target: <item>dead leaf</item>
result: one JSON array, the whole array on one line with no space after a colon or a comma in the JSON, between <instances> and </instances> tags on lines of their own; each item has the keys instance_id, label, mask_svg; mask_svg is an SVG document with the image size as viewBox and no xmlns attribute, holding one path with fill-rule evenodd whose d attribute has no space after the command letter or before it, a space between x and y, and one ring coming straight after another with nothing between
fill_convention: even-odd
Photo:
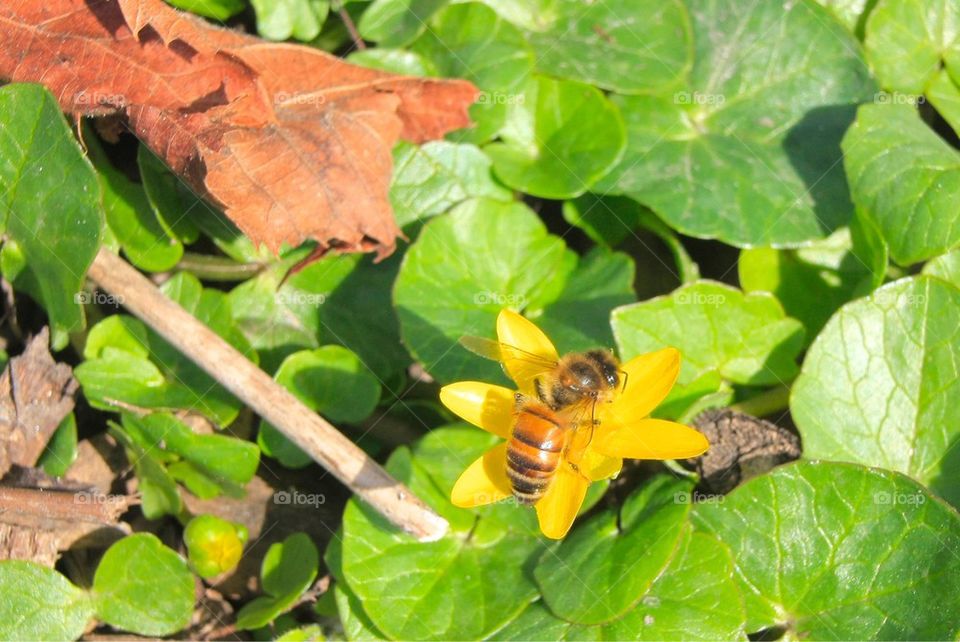
<instances>
[{"instance_id":1,"label":"dead leaf","mask_svg":"<svg viewBox=\"0 0 960 642\"><path fill-rule=\"evenodd\" d=\"M703 411L694 421L694 426L710 441L710 449L701 457L685 461L696 468L700 476L702 488L713 493L726 493L751 478L767 472L776 466L799 458L801 454L800 438L788 429L767 421L726 408Z\"/></svg>"},{"instance_id":2,"label":"dead leaf","mask_svg":"<svg viewBox=\"0 0 960 642\"><path fill-rule=\"evenodd\" d=\"M0 477L6 474L14 464L32 468L61 421L74 408L74 395L78 386L68 365L55 362L49 352L49 332L46 327L30 340L24 352L10 361L0 377Z\"/></svg>"},{"instance_id":3,"label":"dead leaf","mask_svg":"<svg viewBox=\"0 0 960 642\"><path fill-rule=\"evenodd\" d=\"M469 82L399 76L355 66L317 49L299 45L271 43L218 27L167 6L160 0L13 0L0 4L0 76L14 81L43 82L57 97L63 109L77 116L124 115L133 131L196 190L220 206L245 234L275 251L284 243L294 246L312 238L327 250L392 252L398 232L387 196L392 167L391 150L399 136L418 143L470 124L465 110L479 94Z\"/></svg>"}]
</instances>

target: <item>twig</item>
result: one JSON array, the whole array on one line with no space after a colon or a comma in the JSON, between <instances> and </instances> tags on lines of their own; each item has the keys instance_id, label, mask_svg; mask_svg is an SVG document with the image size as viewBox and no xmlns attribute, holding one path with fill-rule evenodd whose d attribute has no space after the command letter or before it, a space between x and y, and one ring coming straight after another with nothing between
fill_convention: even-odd
<instances>
[{"instance_id":1,"label":"twig","mask_svg":"<svg viewBox=\"0 0 960 642\"><path fill-rule=\"evenodd\" d=\"M449 524L429 508L404 485L393 478L378 464L328 422L312 411L229 344L174 302L162 295L149 280L119 257L102 248L89 271L89 277L138 317L276 428L391 522L423 541L432 541L444 536Z\"/></svg>"},{"instance_id":2,"label":"twig","mask_svg":"<svg viewBox=\"0 0 960 642\"><path fill-rule=\"evenodd\" d=\"M356 48L362 51L368 47L360 35L356 27L352 18L344 7L344 3L340 0L335 3L336 9L348 32Z\"/></svg>"}]
</instances>

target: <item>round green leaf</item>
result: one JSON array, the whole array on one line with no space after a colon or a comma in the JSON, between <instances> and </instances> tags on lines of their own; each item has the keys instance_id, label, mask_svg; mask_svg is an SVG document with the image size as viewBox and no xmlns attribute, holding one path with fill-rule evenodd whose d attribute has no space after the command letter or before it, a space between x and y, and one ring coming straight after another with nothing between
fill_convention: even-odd
<instances>
[{"instance_id":1,"label":"round green leaf","mask_svg":"<svg viewBox=\"0 0 960 642\"><path fill-rule=\"evenodd\" d=\"M96 604L97 617L106 623L126 631L148 636L164 636L177 632L189 624L194 604L194 579L185 560L161 543L157 537L148 533L138 533L121 539L108 549L97 568L93 582L93 593Z\"/></svg>"},{"instance_id":2,"label":"round green leaf","mask_svg":"<svg viewBox=\"0 0 960 642\"><path fill-rule=\"evenodd\" d=\"M308 407L335 422L358 423L371 414L379 401L381 388L378 380L363 364L353 352L340 346L326 346L316 349L296 352L285 359L275 375L276 381L289 390ZM302 467L311 462L311 458L271 425L262 421L257 441L266 454L277 459L287 467Z\"/></svg>"},{"instance_id":3,"label":"round green leaf","mask_svg":"<svg viewBox=\"0 0 960 642\"><path fill-rule=\"evenodd\" d=\"M667 567L653 582L634 607L621 618L602 626L590 626L574 624L553 614L542 601L532 604L520 616L490 638L494 640L683 640L744 640L745 617L741 595L733 574L733 561L729 549L713 537L685 528L681 541Z\"/></svg>"},{"instance_id":4,"label":"round green leaf","mask_svg":"<svg viewBox=\"0 0 960 642\"><path fill-rule=\"evenodd\" d=\"M826 239L795 250L777 250L770 248L743 249L738 262L739 282L746 292L765 291L776 296L788 315L803 322L806 329L806 336L810 341L818 334L832 314L843 304L855 297L868 293L882 281L886 268L885 256L861 258L854 246L849 228L842 228Z\"/></svg>"},{"instance_id":5,"label":"round green leaf","mask_svg":"<svg viewBox=\"0 0 960 642\"><path fill-rule=\"evenodd\" d=\"M582 624L601 624L619 618L637 603L668 563L678 547L689 510L688 496L693 484L687 480L679 480L665 475L650 481L627 499L619 513L607 511L582 524L555 549L550 549L535 567L534 574L546 604L555 613L570 621Z\"/></svg>"},{"instance_id":6,"label":"round green leaf","mask_svg":"<svg viewBox=\"0 0 960 642\"><path fill-rule=\"evenodd\" d=\"M432 76L437 74L431 63L419 54L401 49L391 49L379 47L353 51L346 57L349 62L366 67L403 75L416 76Z\"/></svg>"},{"instance_id":7,"label":"round green leaf","mask_svg":"<svg viewBox=\"0 0 960 642\"><path fill-rule=\"evenodd\" d=\"M376 42L383 47L398 47L408 44L426 29L427 22L436 11L447 4L448 0L374 0L364 12L357 25L359 33L364 39Z\"/></svg>"},{"instance_id":8,"label":"round green leaf","mask_svg":"<svg viewBox=\"0 0 960 642\"><path fill-rule=\"evenodd\" d=\"M607 0L603 2L585 3L580 0L560 0L557 4L557 17L547 30L530 33L530 39L537 53L537 69L554 77L581 81L620 93L651 93L660 92L680 84L690 68L693 56L689 15L680 0Z\"/></svg>"},{"instance_id":9,"label":"round green leaf","mask_svg":"<svg viewBox=\"0 0 960 642\"><path fill-rule=\"evenodd\" d=\"M617 108L592 86L572 81L560 81L540 76L535 84L527 85L533 89L525 93L521 109L528 112L534 123L531 139L517 139L504 132L504 142L489 145L484 149L492 159L496 175L510 187L540 197L558 199L572 198L582 194L611 169L623 153L625 141L624 124Z\"/></svg>"},{"instance_id":10,"label":"round green leaf","mask_svg":"<svg viewBox=\"0 0 960 642\"><path fill-rule=\"evenodd\" d=\"M866 105L859 109L856 121L843 140L844 161L854 202L873 220L889 247L891 258L903 266L939 255L960 243L960 211L954 205L960 190L960 154L925 124L912 106L898 104Z\"/></svg>"},{"instance_id":11,"label":"round green leaf","mask_svg":"<svg viewBox=\"0 0 960 642\"><path fill-rule=\"evenodd\" d=\"M869 13L868 5L876 4L870 0L815 0L821 5L825 7L850 31L858 35L862 34L866 17L865 13Z\"/></svg>"},{"instance_id":12,"label":"round green leaf","mask_svg":"<svg viewBox=\"0 0 960 642\"><path fill-rule=\"evenodd\" d=\"M877 2L867 22L866 28L865 47L870 62L885 89L920 95L944 64L955 80L960 78L960 39L956 36L960 28L960 8L953 2L941 0L882 0Z\"/></svg>"},{"instance_id":13,"label":"round green leaf","mask_svg":"<svg viewBox=\"0 0 960 642\"><path fill-rule=\"evenodd\" d=\"M199 211L192 211L196 208L200 210L213 210L210 206L202 199L151 150L145 145L139 145L137 158L143 187L160 225L169 236L187 244L195 242L199 236L199 229L192 219L203 214Z\"/></svg>"},{"instance_id":14,"label":"round green leaf","mask_svg":"<svg viewBox=\"0 0 960 642\"><path fill-rule=\"evenodd\" d=\"M626 360L640 354L671 346L680 350L682 357L679 384L687 385L714 369L728 382L751 385L776 384L791 381L797 372L796 357L803 345L803 329L800 323L787 317L775 298L765 293L745 293L717 282L702 281L676 289L672 294L616 309L611 320L621 358Z\"/></svg>"},{"instance_id":15,"label":"round green leaf","mask_svg":"<svg viewBox=\"0 0 960 642\"><path fill-rule=\"evenodd\" d=\"M960 631L960 523L957 513L910 479L893 472L825 461L787 465L746 483L719 502L698 504L691 515L697 527L718 537L733 550L739 584L746 599L749 632L783 626L789 639L955 639Z\"/></svg>"},{"instance_id":16,"label":"round green leaf","mask_svg":"<svg viewBox=\"0 0 960 642\"><path fill-rule=\"evenodd\" d=\"M956 505L960 505L960 472L952 447L960 437L960 425L956 420L960 395L960 289L931 277L914 277L883 286L868 298L845 305L831 320L810 349L792 392L791 411L803 438L805 456L848 461L900 471L910 475Z\"/></svg>"},{"instance_id":17,"label":"round green leaf","mask_svg":"<svg viewBox=\"0 0 960 642\"><path fill-rule=\"evenodd\" d=\"M84 327L83 298L80 293L86 272L99 249L103 222L100 188L91 165L84 157L62 114L56 99L41 85L14 84L0 87L0 142L0 229L4 242L0 263L7 279L42 305L50 318L52 347L59 350L66 345L69 333ZM10 269L15 263L18 269L12 274Z\"/></svg>"},{"instance_id":18,"label":"round green leaf","mask_svg":"<svg viewBox=\"0 0 960 642\"><path fill-rule=\"evenodd\" d=\"M838 143L853 118L855 104L873 97L875 89L855 39L822 8L810 2L715 2L711 0L690 0L686 3L692 19L695 60L686 84L670 95L614 97L626 123L628 148L618 166L594 188L596 192L628 194L648 206L676 230L696 237L715 238L737 246L792 246L824 236L848 221L852 211Z\"/></svg>"},{"instance_id":19,"label":"round green leaf","mask_svg":"<svg viewBox=\"0 0 960 642\"><path fill-rule=\"evenodd\" d=\"M497 365L479 358L457 344L463 335L492 336L497 315L502 308L525 309L541 307L537 302L556 298L576 260L559 238L549 235L540 219L523 204L478 199L461 204L449 213L429 221L406 254L394 287L394 299L405 345L434 377L443 382L471 379L505 381Z\"/></svg>"},{"instance_id":20,"label":"round green leaf","mask_svg":"<svg viewBox=\"0 0 960 642\"><path fill-rule=\"evenodd\" d=\"M413 455L405 448L398 449L386 464L389 472L409 485L410 489L450 521L451 531L439 541L422 543L393 526L369 507L351 499L343 515L342 570L347 585L357 596L365 612L377 629L394 639L479 639L492 633L521 612L538 591L525 570L543 550L533 510L506 503L472 511L453 507L447 498L457 476L477 457L497 442L495 437L469 426L433 430L417 446ZM469 617L464 617L464 608L469 608Z\"/></svg>"},{"instance_id":21,"label":"round green leaf","mask_svg":"<svg viewBox=\"0 0 960 642\"><path fill-rule=\"evenodd\" d=\"M3 560L0 565L0 638L7 640L74 640L81 636L94 613L93 603L86 592L70 583L64 576L54 570L33 562L18 560Z\"/></svg>"},{"instance_id":22,"label":"round green leaf","mask_svg":"<svg viewBox=\"0 0 960 642\"><path fill-rule=\"evenodd\" d=\"M935 258L926 264L923 269L923 274L937 277L954 285L960 288L960 250L955 250L951 252Z\"/></svg>"},{"instance_id":23,"label":"round green leaf","mask_svg":"<svg viewBox=\"0 0 960 642\"><path fill-rule=\"evenodd\" d=\"M418 146L402 142L394 149L394 171L390 191L390 197L397 223L402 227L414 222L445 212L453 206L469 198L484 197L502 201L512 201L512 193L493 179L490 159L474 145L453 143L444 141L435 141Z\"/></svg>"},{"instance_id":24,"label":"round green leaf","mask_svg":"<svg viewBox=\"0 0 960 642\"><path fill-rule=\"evenodd\" d=\"M169 4L187 11L223 22L244 9L247 4L242 0L169 0Z\"/></svg>"},{"instance_id":25,"label":"round green leaf","mask_svg":"<svg viewBox=\"0 0 960 642\"><path fill-rule=\"evenodd\" d=\"M330 0L250 0L257 15L257 31L263 37L272 40L286 40L292 38L303 41L311 41L319 35L330 9Z\"/></svg>"},{"instance_id":26,"label":"round green leaf","mask_svg":"<svg viewBox=\"0 0 960 642\"><path fill-rule=\"evenodd\" d=\"M505 122L508 104L517 99L523 82L533 70L534 53L524 36L518 29L498 16L493 10L477 2L447 6L430 20L430 27L410 48L428 60L440 76L465 78L475 84L483 93L469 111L475 127L459 135L474 142L483 142L495 135Z\"/></svg>"}]
</instances>

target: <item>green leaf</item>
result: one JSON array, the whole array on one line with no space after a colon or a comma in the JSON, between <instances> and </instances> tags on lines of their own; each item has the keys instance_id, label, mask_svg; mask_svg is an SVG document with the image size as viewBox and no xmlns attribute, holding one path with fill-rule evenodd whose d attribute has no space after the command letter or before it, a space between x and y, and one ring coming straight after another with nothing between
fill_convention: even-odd
<instances>
[{"instance_id":1,"label":"green leaf","mask_svg":"<svg viewBox=\"0 0 960 642\"><path fill-rule=\"evenodd\" d=\"M931 277L914 277L895 282L877 290L871 297L845 305L832 319L811 347L791 395L791 410L804 442L804 454L809 457L849 461L905 472L955 505L960 505L960 470L952 447L960 438L960 425L955 421L960 392L960 289Z\"/></svg>"},{"instance_id":2,"label":"green leaf","mask_svg":"<svg viewBox=\"0 0 960 642\"><path fill-rule=\"evenodd\" d=\"M865 42L867 56L881 84L886 89L913 94L922 94L927 85L944 65L955 80L960 79L960 40L955 36L960 25L960 10L955 3L941 0L882 0L877 2L867 22Z\"/></svg>"},{"instance_id":3,"label":"green leaf","mask_svg":"<svg viewBox=\"0 0 960 642\"><path fill-rule=\"evenodd\" d=\"M559 6L560 0L526 0L520 3L513 0L478 0L494 10L503 18L524 29L538 31L542 31L548 28L559 16Z\"/></svg>"},{"instance_id":4,"label":"green leaf","mask_svg":"<svg viewBox=\"0 0 960 642\"><path fill-rule=\"evenodd\" d=\"M180 516L183 506L177 483L168 472L163 463L164 452L147 448L138 438L139 434L128 434L127 429L109 421L111 428L110 434L125 448L127 460L132 462L138 485L138 490L141 496L141 510L148 520L158 519L166 515Z\"/></svg>"},{"instance_id":5,"label":"green leaf","mask_svg":"<svg viewBox=\"0 0 960 642\"><path fill-rule=\"evenodd\" d=\"M143 188L161 226L168 235L186 244L194 243L199 238L199 229L193 222L193 218L200 215L202 209L212 209L189 188L182 178L178 176L156 155L145 145L139 145L137 159Z\"/></svg>"},{"instance_id":6,"label":"green leaf","mask_svg":"<svg viewBox=\"0 0 960 642\"><path fill-rule=\"evenodd\" d=\"M935 258L926 264L923 269L923 274L937 277L946 281L960 288L960 250L955 250L951 252Z\"/></svg>"},{"instance_id":7,"label":"green leaf","mask_svg":"<svg viewBox=\"0 0 960 642\"><path fill-rule=\"evenodd\" d=\"M945 69L941 69L935 78L931 81L926 90L926 96L936 110L953 129L955 133L960 131L960 90Z\"/></svg>"},{"instance_id":8,"label":"green leaf","mask_svg":"<svg viewBox=\"0 0 960 642\"><path fill-rule=\"evenodd\" d=\"M615 308L636 301L633 286L635 267L633 261L628 255L595 248L580 259L576 269L569 276L564 288L556 299L544 308L541 316L534 320L545 331L561 352L582 351L598 348L613 348L614 340L609 323L610 312Z\"/></svg>"},{"instance_id":9,"label":"green leaf","mask_svg":"<svg viewBox=\"0 0 960 642\"><path fill-rule=\"evenodd\" d=\"M775 298L765 293L744 293L734 288L712 281L701 281L681 288L668 295L617 309L613 312L611 322L621 358L626 360L640 354L671 346L680 350L682 357L681 370L678 382L683 385L689 384L708 371L715 370L728 382L749 385L765 385L789 382L797 373L796 358L803 345L803 329L800 323L786 317L780 305Z\"/></svg>"},{"instance_id":10,"label":"green leaf","mask_svg":"<svg viewBox=\"0 0 960 642\"><path fill-rule=\"evenodd\" d=\"M318 551L309 536L304 533L294 533L283 541L272 544L265 555L261 568L261 586L266 595L257 598L241 608L237 615L237 628L247 630L264 626L283 613L291 609L299 598L311 585L316 577L319 561Z\"/></svg>"},{"instance_id":11,"label":"green leaf","mask_svg":"<svg viewBox=\"0 0 960 642\"><path fill-rule=\"evenodd\" d=\"M93 605L86 592L70 583L64 576L54 570L33 562L18 560L2 560L0 564L0 606L0 638L7 640L74 640L81 636L94 613Z\"/></svg>"},{"instance_id":12,"label":"green leaf","mask_svg":"<svg viewBox=\"0 0 960 642\"><path fill-rule=\"evenodd\" d=\"M184 423L168 413L154 413L139 417L124 412L123 419L123 428L145 448L150 451L157 449L176 455L193 466L203 475L218 485L227 487L242 486L251 480L255 474L259 463L259 451L256 445L244 440L222 434L196 434Z\"/></svg>"},{"instance_id":13,"label":"green leaf","mask_svg":"<svg viewBox=\"0 0 960 642\"><path fill-rule=\"evenodd\" d=\"M841 228L826 239L795 250L777 250L770 248L747 249L741 252L738 267L740 284L746 292L769 292L778 298L788 315L801 321L805 326L807 338L812 341L837 309L851 299L868 293L881 282L886 268L885 256L871 265L855 253L849 228Z\"/></svg>"},{"instance_id":14,"label":"green leaf","mask_svg":"<svg viewBox=\"0 0 960 642\"><path fill-rule=\"evenodd\" d=\"M84 352L85 360L74 371L90 403L105 409L113 409L116 401L144 408L171 409L178 408L199 412L222 426L231 423L240 411L241 403L191 361L138 320L122 315L114 315L103 320L90 330ZM228 342L256 363L258 357L234 325L228 298L223 293L210 289L203 289L196 277L188 273L179 273L163 285L161 290Z\"/></svg>"},{"instance_id":15,"label":"green leaf","mask_svg":"<svg viewBox=\"0 0 960 642\"><path fill-rule=\"evenodd\" d=\"M556 199L573 198L584 193L616 164L623 154L625 142L624 124L618 109L597 88L574 81L559 81L538 75L536 83L530 85L519 108L528 112L533 121L532 139L510 136L509 130L502 133L505 142L488 145L484 150L492 158L495 172L504 183L518 190L540 197Z\"/></svg>"},{"instance_id":16,"label":"green leaf","mask_svg":"<svg viewBox=\"0 0 960 642\"><path fill-rule=\"evenodd\" d=\"M495 200L510 201L513 197L510 191L495 181L491 172L491 160L475 145L454 143L443 141L435 141L418 146L402 142L394 148L394 171L390 191L390 198L398 225L404 227L411 223L445 212L453 206L467 199L477 197L488 197Z\"/></svg>"},{"instance_id":17,"label":"green leaf","mask_svg":"<svg viewBox=\"0 0 960 642\"><path fill-rule=\"evenodd\" d=\"M63 476L77 457L77 426L75 416L72 411L62 420L41 454L37 462L37 466L42 467L46 474L56 477Z\"/></svg>"},{"instance_id":18,"label":"green leaf","mask_svg":"<svg viewBox=\"0 0 960 642\"><path fill-rule=\"evenodd\" d=\"M533 571L546 604L552 612L560 614L567 620L581 624L601 624L622 616L635 605L666 566L678 547L689 510L689 502L683 500L693 487L692 482L664 475L648 482L626 500L618 515L616 511L606 511L581 525L556 548L543 556Z\"/></svg>"},{"instance_id":19,"label":"green leaf","mask_svg":"<svg viewBox=\"0 0 960 642\"><path fill-rule=\"evenodd\" d=\"M342 529L334 533L327 548L324 558L325 565L335 580L334 589L334 595L337 611L347 639L351 641L371 641L388 639L376 627L364 611L362 603L345 582L342 567Z\"/></svg>"},{"instance_id":20,"label":"green leaf","mask_svg":"<svg viewBox=\"0 0 960 642\"><path fill-rule=\"evenodd\" d=\"M524 81L533 70L534 52L521 32L515 27L502 19L492 9L477 3L447 6L430 20L430 28L411 45L412 50L427 59L440 76L465 78L473 83L484 93L468 111L476 126L458 136L478 143L484 142L495 135L505 122L508 103L518 99Z\"/></svg>"},{"instance_id":21,"label":"green leaf","mask_svg":"<svg viewBox=\"0 0 960 642\"><path fill-rule=\"evenodd\" d=\"M284 360L275 376L276 381L291 392L308 407L335 423L359 423L372 413L380 399L380 384L353 352L340 346L325 346L317 349L296 352ZM277 459L285 466L292 468L305 466L313 460L275 428L262 421L257 441L266 454Z\"/></svg>"},{"instance_id":22,"label":"green leaf","mask_svg":"<svg viewBox=\"0 0 960 642\"><path fill-rule=\"evenodd\" d=\"M194 604L194 579L185 560L172 550L163 545L157 537L148 533L138 533L124 538L112 545L104 555L94 575L93 590L98 620L127 631L148 636L164 636L177 632L189 624Z\"/></svg>"},{"instance_id":23,"label":"green leaf","mask_svg":"<svg viewBox=\"0 0 960 642\"><path fill-rule=\"evenodd\" d=\"M686 8L680 0L616 0L587 4L579 0L560 0L557 4L557 17L547 30L528 34L537 53L537 71L559 78L581 81L623 94L640 93L661 93L680 84L692 66L693 52L690 21Z\"/></svg>"},{"instance_id":24,"label":"green leaf","mask_svg":"<svg viewBox=\"0 0 960 642\"><path fill-rule=\"evenodd\" d=\"M391 49L379 47L353 51L346 57L349 62L370 68L404 75L417 76L434 76L438 75L432 64L419 54L401 49Z\"/></svg>"},{"instance_id":25,"label":"green leaf","mask_svg":"<svg viewBox=\"0 0 960 642\"><path fill-rule=\"evenodd\" d=\"M820 7L810 2L714 2L710 0L690 0L686 3L692 19L695 61L686 84L670 96L614 96L627 125L628 148L618 166L594 188L597 192L627 194L648 206L678 232L704 238L715 238L737 246L793 246L825 236L848 221L852 212L838 144L853 118L855 104L873 97L876 90L853 37Z\"/></svg>"},{"instance_id":26,"label":"green leaf","mask_svg":"<svg viewBox=\"0 0 960 642\"><path fill-rule=\"evenodd\" d=\"M960 631L960 559L956 555L960 541L960 520L955 512L907 477L888 471L869 469L847 464L807 462L785 466L749 481L719 502L697 504L691 516L699 528L716 536L733 550L737 571L736 576L746 600L749 632L780 626L786 627L785 639L955 639Z\"/></svg>"},{"instance_id":27,"label":"green leaf","mask_svg":"<svg viewBox=\"0 0 960 642\"><path fill-rule=\"evenodd\" d=\"M442 382L470 379L504 381L500 368L495 364L478 358L456 343L464 335L492 336L497 315L502 308L535 309L544 296L557 297L576 261L576 257L570 256L559 238L549 235L540 219L523 204L478 199L461 204L449 213L432 219L424 227L415 243L408 249L394 287L394 298L404 343L433 376Z\"/></svg>"},{"instance_id":28,"label":"green leaf","mask_svg":"<svg viewBox=\"0 0 960 642\"><path fill-rule=\"evenodd\" d=\"M330 6L329 0L251 0L257 17L257 31L262 37L272 40L286 40L292 38L302 41L311 41L319 35L329 12Z\"/></svg>"},{"instance_id":29,"label":"green leaf","mask_svg":"<svg viewBox=\"0 0 960 642\"><path fill-rule=\"evenodd\" d=\"M113 232L130 262L144 270L158 272L168 270L177 264L183 254L183 246L179 241L169 236L160 225L141 184L135 183L128 178L125 173L111 163L93 129L88 126L85 138L88 156L96 169L103 194L103 205L108 227Z\"/></svg>"},{"instance_id":30,"label":"green leaf","mask_svg":"<svg viewBox=\"0 0 960 642\"><path fill-rule=\"evenodd\" d=\"M845 165L854 201L875 223L889 247L891 258L903 266L939 255L960 243L960 217L953 203L960 190L960 154L928 127L909 105L891 104L887 105L865 105L859 109L856 122L844 139Z\"/></svg>"},{"instance_id":31,"label":"green leaf","mask_svg":"<svg viewBox=\"0 0 960 642\"><path fill-rule=\"evenodd\" d=\"M745 640L743 628L745 620L741 595L733 575L733 561L728 548L713 537L686 528L671 561L638 601L622 618L601 626L590 626L574 624L553 614L541 600L532 604L520 616L490 638L494 640L581 640L592 639L615 640Z\"/></svg>"},{"instance_id":32,"label":"green leaf","mask_svg":"<svg viewBox=\"0 0 960 642\"><path fill-rule=\"evenodd\" d=\"M505 503L471 511L453 507L447 498L458 475L477 457L496 443L497 438L472 427L460 426L433 430L418 443L412 456L408 448L397 449L387 462L387 469L450 522L451 531L439 541L422 543L395 528L370 507L351 499L343 515L342 572L347 584L363 605L363 610L379 631L394 639L478 639L494 632L519 613L538 592L526 570L543 549L532 510ZM469 617L460 617L457 610L469 607Z\"/></svg>"},{"instance_id":33,"label":"green leaf","mask_svg":"<svg viewBox=\"0 0 960 642\"><path fill-rule=\"evenodd\" d=\"M241 12L246 6L245 0L165 0L170 4L176 7L193 13L199 15L219 21L224 21Z\"/></svg>"},{"instance_id":34,"label":"green leaf","mask_svg":"<svg viewBox=\"0 0 960 642\"><path fill-rule=\"evenodd\" d=\"M627 197L598 195L593 193L587 193L575 199L563 203L563 216L567 222L581 229L595 242L610 247L614 247L633 237L643 243L634 231L638 228L646 229L658 237L667 247L673 256L676 264L676 274L666 266L683 284L699 279L699 268L687 252L683 244L673 230L647 208Z\"/></svg>"},{"instance_id":35,"label":"green leaf","mask_svg":"<svg viewBox=\"0 0 960 642\"><path fill-rule=\"evenodd\" d=\"M25 292L43 306L50 319L52 348L57 351L67 345L68 333L84 328L84 313L78 299L85 275L99 248L103 222L97 178L65 122L58 103L46 89L38 85L12 84L0 88L0 183L4 186L0 199L0 229L4 242L0 259L5 278L13 283L15 289Z\"/></svg>"},{"instance_id":36,"label":"green leaf","mask_svg":"<svg viewBox=\"0 0 960 642\"><path fill-rule=\"evenodd\" d=\"M357 27L360 34L364 39L376 42L382 47L401 47L409 43L426 29L427 22L434 13L446 4L448 0L374 0L365 11L358 22Z\"/></svg>"},{"instance_id":37,"label":"green leaf","mask_svg":"<svg viewBox=\"0 0 960 642\"><path fill-rule=\"evenodd\" d=\"M876 4L876 0L815 0L821 5L828 9L848 30L856 34L860 37L864 29L864 24L872 6Z\"/></svg>"}]
</instances>

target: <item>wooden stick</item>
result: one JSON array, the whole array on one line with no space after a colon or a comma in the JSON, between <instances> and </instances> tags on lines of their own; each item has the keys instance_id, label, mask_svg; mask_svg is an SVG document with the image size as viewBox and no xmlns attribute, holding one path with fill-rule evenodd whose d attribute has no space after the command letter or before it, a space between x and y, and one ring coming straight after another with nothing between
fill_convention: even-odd
<instances>
[{"instance_id":1,"label":"wooden stick","mask_svg":"<svg viewBox=\"0 0 960 642\"><path fill-rule=\"evenodd\" d=\"M232 393L285 435L361 498L394 524L423 541L433 541L443 537L449 524L428 507L405 486L393 478L378 464L333 426L311 410L233 347L174 302L167 298L143 275L119 257L102 247L87 275L102 288L117 298L118 302L147 324Z\"/></svg>"}]
</instances>

